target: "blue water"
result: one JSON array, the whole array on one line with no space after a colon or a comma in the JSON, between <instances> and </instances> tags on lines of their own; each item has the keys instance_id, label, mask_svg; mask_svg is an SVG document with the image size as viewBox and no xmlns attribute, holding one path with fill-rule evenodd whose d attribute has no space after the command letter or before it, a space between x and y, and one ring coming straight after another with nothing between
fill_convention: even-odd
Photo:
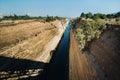
<instances>
[{"instance_id":1,"label":"blue water","mask_svg":"<svg viewBox=\"0 0 120 80\"><path fill-rule=\"evenodd\" d=\"M69 72L69 47L70 33L70 22L69 22L65 32L63 35L63 36L56 50L53 54L53 56L51 60L47 69L46 78L46 80L68 80Z\"/></svg>"}]
</instances>

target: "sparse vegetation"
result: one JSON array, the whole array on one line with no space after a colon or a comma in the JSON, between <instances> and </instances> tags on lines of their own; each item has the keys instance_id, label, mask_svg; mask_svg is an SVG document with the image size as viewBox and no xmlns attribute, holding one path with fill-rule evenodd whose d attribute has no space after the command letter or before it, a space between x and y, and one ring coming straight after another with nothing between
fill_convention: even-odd
<instances>
[{"instance_id":1,"label":"sparse vegetation","mask_svg":"<svg viewBox=\"0 0 120 80\"><path fill-rule=\"evenodd\" d=\"M85 26L81 26L80 28L77 28L76 33L76 37L77 39L80 44L80 48L83 49L85 46L86 42L93 40L95 38L99 38L101 33L102 33L105 28L106 30L106 26L105 23L103 23L99 21L90 21L92 22L88 21L86 25L85 23Z\"/></svg>"},{"instance_id":2,"label":"sparse vegetation","mask_svg":"<svg viewBox=\"0 0 120 80\"><path fill-rule=\"evenodd\" d=\"M119 23L120 23L120 18L116 18L116 22Z\"/></svg>"},{"instance_id":3,"label":"sparse vegetation","mask_svg":"<svg viewBox=\"0 0 120 80\"><path fill-rule=\"evenodd\" d=\"M87 42L91 41L96 38L99 38L101 33L105 30L103 29L106 29L106 24L119 24L120 22L120 12L118 12L114 14L103 14L99 13L93 14L90 12L88 13L84 14L86 13L81 13L81 15L79 19L77 19L74 21L76 22L76 20L78 23L80 20L81 18L85 18L82 20L86 21L86 24L85 22L83 26L83 24L79 27L76 28L76 35L77 39L80 44L80 49L84 49L86 45ZM75 23L74 26L75 28L76 23ZM79 21L78 21L77 20L79 20Z\"/></svg>"},{"instance_id":4,"label":"sparse vegetation","mask_svg":"<svg viewBox=\"0 0 120 80\"><path fill-rule=\"evenodd\" d=\"M47 22L48 22L56 20L53 16L48 16L47 14L46 21Z\"/></svg>"},{"instance_id":5,"label":"sparse vegetation","mask_svg":"<svg viewBox=\"0 0 120 80\"><path fill-rule=\"evenodd\" d=\"M64 18L61 17L55 16L48 16L48 15L45 17L39 16L35 17L27 15L28 14L24 15L17 15L16 14L12 15L4 16L4 17L0 19L0 21L5 20L27 20L38 19L42 19L48 22L53 21L57 19L59 20Z\"/></svg>"},{"instance_id":6,"label":"sparse vegetation","mask_svg":"<svg viewBox=\"0 0 120 80\"><path fill-rule=\"evenodd\" d=\"M19 20L23 19L24 20L33 19L35 17L31 17L27 15L23 15L19 16L15 14L14 15L6 16L3 17L2 20Z\"/></svg>"},{"instance_id":7,"label":"sparse vegetation","mask_svg":"<svg viewBox=\"0 0 120 80\"><path fill-rule=\"evenodd\" d=\"M45 17L46 22L48 22L56 20L64 19L64 18L56 16L49 16L47 15L46 19Z\"/></svg>"},{"instance_id":8,"label":"sparse vegetation","mask_svg":"<svg viewBox=\"0 0 120 80\"><path fill-rule=\"evenodd\" d=\"M120 12L118 12L114 14L103 14L99 13L93 14L90 12L88 13L84 14L86 13L81 13L81 16L79 17L84 18L90 18L95 20L100 19L104 19L109 18L107 19L115 18L119 18L120 16Z\"/></svg>"}]
</instances>

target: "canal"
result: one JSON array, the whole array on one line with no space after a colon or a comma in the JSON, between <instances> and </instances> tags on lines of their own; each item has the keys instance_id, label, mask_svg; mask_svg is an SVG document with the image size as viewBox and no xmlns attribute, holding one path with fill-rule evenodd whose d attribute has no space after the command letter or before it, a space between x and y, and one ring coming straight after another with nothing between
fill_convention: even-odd
<instances>
[{"instance_id":1,"label":"canal","mask_svg":"<svg viewBox=\"0 0 120 80\"><path fill-rule=\"evenodd\" d=\"M70 34L70 22L69 22L66 29L60 42L58 46L53 54L53 56L48 66L46 74L46 80L68 80L69 76L69 48Z\"/></svg>"}]
</instances>

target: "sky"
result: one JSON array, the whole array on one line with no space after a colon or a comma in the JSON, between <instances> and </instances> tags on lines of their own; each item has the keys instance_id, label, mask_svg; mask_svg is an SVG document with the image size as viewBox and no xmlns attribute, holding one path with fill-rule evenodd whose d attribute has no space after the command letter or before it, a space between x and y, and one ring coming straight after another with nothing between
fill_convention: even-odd
<instances>
[{"instance_id":1,"label":"sky","mask_svg":"<svg viewBox=\"0 0 120 80\"><path fill-rule=\"evenodd\" d=\"M31 16L44 16L48 15L55 16L70 17L74 17L81 16L79 15L83 12L86 13L90 12L95 13L102 13L106 14L111 13L115 13L120 11L120 0L0 0L0 14L8 15L13 14L22 15L27 14Z\"/></svg>"}]
</instances>

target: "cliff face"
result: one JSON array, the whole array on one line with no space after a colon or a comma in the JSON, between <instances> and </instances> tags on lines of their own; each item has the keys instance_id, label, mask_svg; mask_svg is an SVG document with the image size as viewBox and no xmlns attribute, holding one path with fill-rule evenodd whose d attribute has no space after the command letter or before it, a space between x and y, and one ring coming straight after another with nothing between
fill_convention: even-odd
<instances>
[{"instance_id":1,"label":"cliff face","mask_svg":"<svg viewBox=\"0 0 120 80\"><path fill-rule=\"evenodd\" d=\"M115 25L107 24L105 29L102 30L99 38L94 38L90 41L86 42L85 47L84 45L84 49L81 49L83 50L79 52L86 53L81 55L85 55L88 60L89 61L90 61L96 72L97 76L99 79L100 80L120 80L120 25ZM76 35L77 29L78 28L80 28L83 29L81 28L86 26L83 26L87 24L88 23L83 20L78 19L77 21L77 19L72 21L72 29L75 35ZM93 30L93 34L95 32L94 28ZM87 66L89 68L90 66L91 65ZM97 22L100 24L103 24L101 23ZM78 35L80 34L82 33L78 33ZM96 27L96 26L97 25L93 26ZM81 59L83 60L82 57ZM85 35L86 37L86 34ZM81 40L81 37L80 38Z\"/></svg>"},{"instance_id":2,"label":"cliff face","mask_svg":"<svg viewBox=\"0 0 120 80\"><path fill-rule=\"evenodd\" d=\"M51 22L48 23L48 22L36 21L21 23L11 26L4 26L0 27L0 79L16 80L19 79L36 80L40 80L44 77L43 75L45 68L49 61L49 60L51 57L50 53L56 48L67 26L68 22L67 18L66 20L58 20ZM17 41L18 39L18 43ZM7 44L8 43L10 44Z\"/></svg>"},{"instance_id":3,"label":"cliff face","mask_svg":"<svg viewBox=\"0 0 120 80\"><path fill-rule=\"evenodd\" d=\"M103 32L103 33L100 38L93 41L90 46L90 54L92 54L95 58L102 70L105 74L105 78L106 77L111 80L118 80L120 79L119 74L120 76L120 27L114 27L116 26L109 28Z\"/></svg>"}]
</instances>

